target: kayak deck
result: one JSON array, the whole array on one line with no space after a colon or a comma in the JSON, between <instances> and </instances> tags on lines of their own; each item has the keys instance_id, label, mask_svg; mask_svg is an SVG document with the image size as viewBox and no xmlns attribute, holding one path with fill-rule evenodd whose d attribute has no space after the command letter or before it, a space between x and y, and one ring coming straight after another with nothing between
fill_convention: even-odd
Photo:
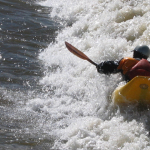
<instances>
[{"instance_id":1,"label":"kayak deck","mask_svg":"<svg viewBox=\"0 0 150 150\"><path fill-rule=\"evenodd\" d=\"M150 76L144 77L146 76L137 76L134 78L129 82L125 85L121 87L116 88L116 89L112 94L112 99L115 104L128 104L133 103L131 104L139 103L143 104L150 105Z\"/></svg>"}]
</instances>

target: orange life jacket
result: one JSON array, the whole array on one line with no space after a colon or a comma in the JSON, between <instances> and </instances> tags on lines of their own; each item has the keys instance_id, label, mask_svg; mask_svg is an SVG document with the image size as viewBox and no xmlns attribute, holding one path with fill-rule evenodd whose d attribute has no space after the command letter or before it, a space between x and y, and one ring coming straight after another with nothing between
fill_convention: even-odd
<instances>
[{"instance_id":1,"label":"orange life jacket","mask_svg":"<svg viewBox=\"0 0 150 150\"><path fill-rule=\"evenodd\" d=\"M132 67L140 61L134 58L126 57L127 58L123 58L119 63L119 65L117 69L120 70L122 70L122 73L125 75L129 72Z\"/></svg>"}]
</instances>

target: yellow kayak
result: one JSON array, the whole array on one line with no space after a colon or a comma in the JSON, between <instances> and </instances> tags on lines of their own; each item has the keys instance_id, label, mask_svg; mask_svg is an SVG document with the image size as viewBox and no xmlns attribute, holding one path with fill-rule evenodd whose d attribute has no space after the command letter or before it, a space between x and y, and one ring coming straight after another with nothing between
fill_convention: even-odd
<instances>
[{"instance_id":1,"label":"yellow kayak","mask_svg":"<svg viewBox=\"0 0 150 150\"><path fill-rule=\"evenodd\" d=\"M137 76L135 77L129 82L125 85L121 87L115 88L117 89L113 92L112 97L112 99L115 104L131 104L140 103L146 105L144 104L149 105L150 105L150 76L144 77L146 76Z\"/></svg>"}]
</instances>

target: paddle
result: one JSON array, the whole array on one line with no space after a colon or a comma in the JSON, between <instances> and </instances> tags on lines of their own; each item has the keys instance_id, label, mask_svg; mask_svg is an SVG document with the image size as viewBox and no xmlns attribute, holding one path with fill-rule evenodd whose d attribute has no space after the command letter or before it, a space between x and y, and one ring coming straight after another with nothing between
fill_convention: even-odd
<instances>
[{"instance_id":1,"label":"paddle","mask_svg":"<svg viewBox=\"0 0 150 150\"><path fill-rule=\"evenodd\" d=\"M65 44L69 51L80 58L88 61L92 64L96 66L97 68L97 64L87 57L84 53L80 51L76 48L67 42L65 42Z\"/></svg>"}]
</instances>

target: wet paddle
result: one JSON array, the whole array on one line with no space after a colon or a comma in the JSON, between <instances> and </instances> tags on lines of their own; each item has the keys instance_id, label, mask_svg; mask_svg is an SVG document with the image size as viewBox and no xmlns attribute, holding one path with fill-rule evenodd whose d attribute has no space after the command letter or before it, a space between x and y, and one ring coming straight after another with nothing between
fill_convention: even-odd
<instances>
[{"instance_id":1,"label":"wet paddle","mask_svg":"<svg viewBox=\"0 0 150 150\"><path fill-rule=\"evenodd\" d=\"M69 51L80 58L88 61L92 64L96 66L97 66L97 64L87 57L84 53L80 51L76 48L67 42L65 42L65 44Z\"/></svg>"}]
</instances>

